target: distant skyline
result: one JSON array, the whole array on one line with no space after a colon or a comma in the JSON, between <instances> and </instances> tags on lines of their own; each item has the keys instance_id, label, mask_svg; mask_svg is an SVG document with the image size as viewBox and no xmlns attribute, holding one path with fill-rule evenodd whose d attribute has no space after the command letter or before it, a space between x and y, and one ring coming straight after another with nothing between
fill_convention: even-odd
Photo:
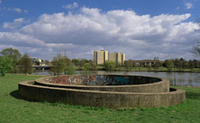
<instances>
[{"instance_id":1,"label":"distant skyline","mask_svg":"<svg viewBox=\"0 0 200 123\"><path fill-rule=\"evenodd\" d=\"M200 37L199 26L195 19L200 16L200 0L75 0L0 0L0 50L11 47L19 50L22 54L27 53L32 57L43 59L51 60L61 51L71 58L80 58L93 59L93 51L102 50L106 50L110 52L121 52L126 54L126 59L142 60L143 59L152 59L157 56L161 60L176 58L183 58L187 60L192 59L198 59L193 56L190 51Z\"/></svg>"}]
</instances>

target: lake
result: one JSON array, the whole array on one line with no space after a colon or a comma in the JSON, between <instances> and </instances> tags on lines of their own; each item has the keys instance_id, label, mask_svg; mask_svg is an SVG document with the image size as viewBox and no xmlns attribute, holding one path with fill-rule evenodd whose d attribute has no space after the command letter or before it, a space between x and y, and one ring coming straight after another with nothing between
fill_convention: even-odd
<instances>
[{"instance_id":1,"label":"lake","mask_svg":"<svg viewBox=\"0 0 200 123\"><path fill-rule=\"evenodd\" d=\"M136 75L149 76L163 78L169 79L171 83L171 85L175 85L192 86L199 86L200 88L200 73L196 73L180 72L131 72L117 71L111 72L101 71L97 71L97 74L105 74L103 73L110 74L121 74L132 75ZM45 71L39 70L37 70L32 74L37 75L35 74L42 75L51 75L48 70L43 70ZM77 71L77 74L81 73L81 71Z\"/></svg>"}]
</instances>

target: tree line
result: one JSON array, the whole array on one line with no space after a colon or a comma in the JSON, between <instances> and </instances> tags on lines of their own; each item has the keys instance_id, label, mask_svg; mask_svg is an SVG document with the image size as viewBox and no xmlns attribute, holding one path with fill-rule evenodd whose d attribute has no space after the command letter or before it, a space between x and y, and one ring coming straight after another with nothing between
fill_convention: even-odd
<instances>
[{"instance_id":1,"label":"tree line","mask_svg":"<svg viewBox=\"0 0 200 123\"><path fill-rule=\"evenodd\" d=\"M108 61L103 65L97 66L95 62L93 60L81 59L72 59L72 60L66 56L59 53L57 56L55 56L51 62L51 66L52 65L50 70L54 75L58 75L63 74L71 75L76 73L75 70L79 70L83 71L80 73L84 74L88 74L92 72L93 71L100 70L100 69L108 71L113 71L117 69L118 68L125 68L122 70L130 71L135 67L145 67L150 68L148 69L154 68L154 70L158 70L160 68L167 68L168 72L176 69L176 71L184 71L184 69L187 69L200 68L200 61L198 60L190 60L188 61L182 58L178 59L169 59L162 62L155 62L155 63L151 65L139 66L134 63L129 63L129 61L128 61L122 66L116 65L116 63L112 61ZM17 49L7 48L8 49L3 49L0 53L0 74L4 77L7 72L12 73L20 73L31 74L33 70L33 64L29 55L29 54L25 53L23 56ZM198 49L196 53L198 53L198 51L200 51L197 47L194 48Z\"/></svg>"},{"instance_id":2,"label":"tree line","mask_svg":"<svg viewBox=\"0 0 200 123\"><path fill-rule=\"evenodd\" d=\"M27 74L28 73L32 73L32 67L31 60L30 56L26 53L22 56L20 52L16 49L10 48L6 48L8 49L3 49L0 53L0 72L1 76L5 76L5 75L7 72L12 73L23 73Z\"/></svg>"},{"instance_id":3,"label":"tree line","mask_svg":"<svg viewBox=\"0 0 200 123\"><path fill-rule=\"evenodd\" d=\"M5 76L6 73L20 73L31 74L33 71L33 64L29 54L25 53L22 57L22 54L16 49L10 48L6 48L8 49L3 49L0 53L0 72L1 76ZM65 73L63 74L71 75L76 73L75 70L78 69L82 70L82 74L88 74L92 71L98 70L96 65L92 60L82 59L70 59L66 56L63 56L63 55L59 53L58 55L54 57L51 63L52 66L51 67L50 71L55 75L59 75ZM38 61L36 60L34 64L39 65ZM45 60L45 64L47 61L48 60Z\"/></svg>"},{"instance_id":4,"label":"tree line","mask_svg":"<svg viewBox=\"0 0 200 123\"><path fill-rule=\"evenodd\" d=\"M133 63L130 61L126 61L125 65L123 66L126 67L126 70L131 70L131 68L141 68L141 67L145 68L154 69L156 71L160 69L158 68L165 68L169 71L184 71L186 69L191 69L191 70L195 68L200 68L200 61L195 59L193 60L188 60L188 61L182 58L178 59L177 58L175 59L168 59L164 61L156 61L152 64L151 65L147 64L147 65L136 64L135 62Z\"/></svg>"}]
</instances>

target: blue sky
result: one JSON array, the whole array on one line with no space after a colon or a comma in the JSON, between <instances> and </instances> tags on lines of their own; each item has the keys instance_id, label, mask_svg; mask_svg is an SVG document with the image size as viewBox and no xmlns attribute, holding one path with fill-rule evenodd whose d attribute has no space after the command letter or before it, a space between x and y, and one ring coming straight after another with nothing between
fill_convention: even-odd
<instances>
[{"instance_id":1,"label":"blue sky","mask_svg":"<svg viewBox=\"0 0 200 123\"><path fill-rule=\"evenodd\" d=\"M199 28L195 18L200 17L200 0L75 0L0 0L0 50L10 47L18 49L22 53L29 53L31 57L36 57L51 60L59 52L66 51L68 56L71 58L83 58L92 59L94 50L107 50L110 52L121 52L126 54L126 59L153 59L153 57L159 57L161 60L173 58L178 58L182 57L186 59L194 59L190 51L199 37L200 35L196 32Z\"/></svg>"}]
</instances>

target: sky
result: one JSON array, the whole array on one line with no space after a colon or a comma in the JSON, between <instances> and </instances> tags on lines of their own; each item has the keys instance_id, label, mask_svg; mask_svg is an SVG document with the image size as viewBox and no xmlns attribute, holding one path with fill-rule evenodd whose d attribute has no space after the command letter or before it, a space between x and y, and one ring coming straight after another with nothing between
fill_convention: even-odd
<instances>
[{"instance_id":1,"label":"sky","mask_svg":"<svg viewBox=\"0 0 200 123\"><path fill-rule=\"evenodd\" d=\"M27 53L32 57L47 60L51 60L59 53L66 55L70 58L93 59L93 51L100 50L106 50L109 52L120 52L126 54L126 59L140 60L147 59L152 59L157 56L161 60L179 58L183 58L187 60L192 59L198 59L190 53L190 52L200 38L200 28L198 22L196 21L200 16L200 0L75 0L0 0L0 51L6 48L10 48L18 49L22 54Z\"/></svg>"}]
</instances>

